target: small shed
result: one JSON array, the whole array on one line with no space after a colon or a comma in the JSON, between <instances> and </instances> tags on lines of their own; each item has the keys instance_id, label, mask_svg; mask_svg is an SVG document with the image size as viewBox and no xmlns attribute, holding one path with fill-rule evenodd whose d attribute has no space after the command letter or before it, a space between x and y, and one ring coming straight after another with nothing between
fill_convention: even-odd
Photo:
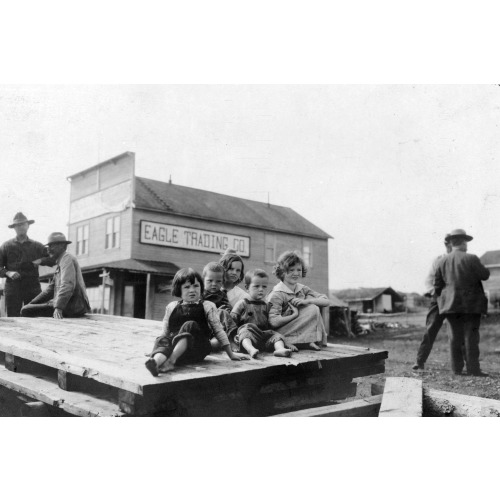
<instances>
[{"instance_id":1,"label":"small shed","mask_svg":"<svg viewBox=\"0 0 500 500\"><path fill-rule=\"evenodd\" d=\"M394 312L396 303L403 303L405 299L402 295L390 287L368 288L346 289L332 292L341 300L348 303L349 307L363 313L390 313Z\"/></svg>"},{"instance_id":2,"label":"small shed","mask_svg":"<svg viewBox=\"0 0 500 500\"><path fill-rule=\"evenodd\" d=\"M489 304L496 309L500 308L500 250L493 250L485 252L480 258L482 263L490 272L490 276L488 280L483 282L484 289L489 301Z\"/></svg>"}]
</instances>

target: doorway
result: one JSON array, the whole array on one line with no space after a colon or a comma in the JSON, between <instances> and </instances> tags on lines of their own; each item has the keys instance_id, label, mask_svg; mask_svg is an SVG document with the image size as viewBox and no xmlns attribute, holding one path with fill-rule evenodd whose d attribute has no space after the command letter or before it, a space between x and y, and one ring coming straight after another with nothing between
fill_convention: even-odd
<instances>
[{"instance_id":1,"label":"doorway","mask_svg":"<svg viewBox=\"0 0 500 500\"><path fill-rule=\"evenodd\" d=\"M123 288L122 316L144 319L146 310L146 283L126 283Z\"/></svg>"}]
</instances>

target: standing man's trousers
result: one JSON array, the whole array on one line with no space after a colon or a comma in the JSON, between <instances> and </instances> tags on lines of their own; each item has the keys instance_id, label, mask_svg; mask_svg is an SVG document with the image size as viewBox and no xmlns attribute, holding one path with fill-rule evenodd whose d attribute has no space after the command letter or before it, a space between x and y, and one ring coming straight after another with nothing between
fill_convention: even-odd
<instances>
[{"instance_id":1,"label":"standing man's trousers","mask_svg":"<svg viewBox=\"0 0 500 500\"><path fill-rule=\"evenodd\" d=\"M417 364L422 365L423 366L427 360L433 346L435 340L441 328L446 317L440 314L439 311L437 301L433 297L426 319L426 330L417 354Z\"/></svg>"},{"instance_id":2,"label":"standing man's trousers","mask_svg":"<svg viewBox=\"0 0 500 500\"><path fill-rule=\"evenodd\" d=\"M16 280L6 280L4 292L5 296L5 301L6 313L8 317L17 317L21 315L20 312L22 307L30 302L41 293L41 287L38 279L28 279L23 278Z\"/></svg>"},{"instance_id":3,"label":"standing man's trousers","mask_svg":"<svg viewBox=\"0 0 500 500\"><path fill-rule=\"evenodd\" d=\"M463 353L464 352L468 374L476 374L480 372L479 355L479 339L480 341L479 331L481 316L480 314L445 314L446 318L450 325L450 344L451 366L454 373L458 374L462 372L464 366ZM462 346L464 343L464 350Z\"/></svg>"}]
</instances>

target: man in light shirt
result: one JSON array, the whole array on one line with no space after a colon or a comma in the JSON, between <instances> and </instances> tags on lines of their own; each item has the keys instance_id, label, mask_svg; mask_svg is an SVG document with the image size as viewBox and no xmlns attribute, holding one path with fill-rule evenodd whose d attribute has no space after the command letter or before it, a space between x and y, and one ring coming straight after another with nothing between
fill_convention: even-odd
<instances>
[{"instance_id":1,"label":"man in light shirt","mask_svg":"<svg viewBox=\"0 0 500 500\"><path fill-rule=\"evenodd\" d=\"M441 328L446 317L439 313L437 298L434 287L434 278L439 262L451 252L452 247L449 238L450 234L446 234L444 241L446 249L446 253L436 257L432 263L431 268L425 281L426 291L425 296L431 297L431 302L426 319L426 330L417 354L416 362L412 368L415 371L419 371L424 370L424 365L432 349L435 340Z\"/></svg>"},{"instance_id":2,"label":"man in light shirt","mask_svg":"<svg viewBox=\"0 0 500 500\"><path fill-rule=\"evenodd\" d=\"M54 232L49 235L47 246L49 255L55 262L57 266L53 279L46 290L42 292L21 309L21 315L27 317L52 317L56 319L62 319L66 317L80 317L91 311L82 274L77 258L67 252L66 248L72 242L67 240L64 234L59 232Z\"/></svg>"}]
</instances>

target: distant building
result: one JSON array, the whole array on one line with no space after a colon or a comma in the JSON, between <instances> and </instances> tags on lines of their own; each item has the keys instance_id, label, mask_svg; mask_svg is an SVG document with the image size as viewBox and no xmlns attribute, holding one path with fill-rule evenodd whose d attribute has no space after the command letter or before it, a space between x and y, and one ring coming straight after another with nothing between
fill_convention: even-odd
<instances>
[{"instance_id":1,"label":"distant building","mask_svg":"<svg viewBox=\"0 0 500 500\"><path fill-rule=\"evenodd\" d=\"M163 318L166 304L175 299L171 294L171 281L176 271L184 267L192 267L201 272L206 263L219 260L222 252L229 247L234 248L243 259L246 270L258 267L266 270L270 275L270 282L273 286L276 280L271 272L277 256L285 250L299 250L310 268L305 282L320 293L328 294L328 240L330 236L290 208L263 203L135 176L135 153L126 152L71 176L69 238L73 243L68 250L79 258L93 312L103 311L108 314L159 320Z\"/></svg>"},{"instance_id":2,"label":"distant building","mask_svg":"<svg viewBox=\"0 0 500 500\"><path fill-rule=\"evenodd\" d=\"M350 308L363 313L369 313L373 312L380 313L388 313L395 312L397 304L404 304L405 297L388 286L383 288L367 288L349 289L334 291L332 293L341 300L348 303Z\"/></svg>"},{"instance_id":3,"label":"distant building","mask_svg":"<svg viewBox=\"0 0 500 500\"><path fill-rule=\"evenodd\" d=\"M500 308L500 250L495 250L493 251L488 251L480 257L480 259L484 266L490 270L490 276L488 280L482 282L485 292L488 297L490 305L496 308Z\"/></svg>"}]
</instances>

